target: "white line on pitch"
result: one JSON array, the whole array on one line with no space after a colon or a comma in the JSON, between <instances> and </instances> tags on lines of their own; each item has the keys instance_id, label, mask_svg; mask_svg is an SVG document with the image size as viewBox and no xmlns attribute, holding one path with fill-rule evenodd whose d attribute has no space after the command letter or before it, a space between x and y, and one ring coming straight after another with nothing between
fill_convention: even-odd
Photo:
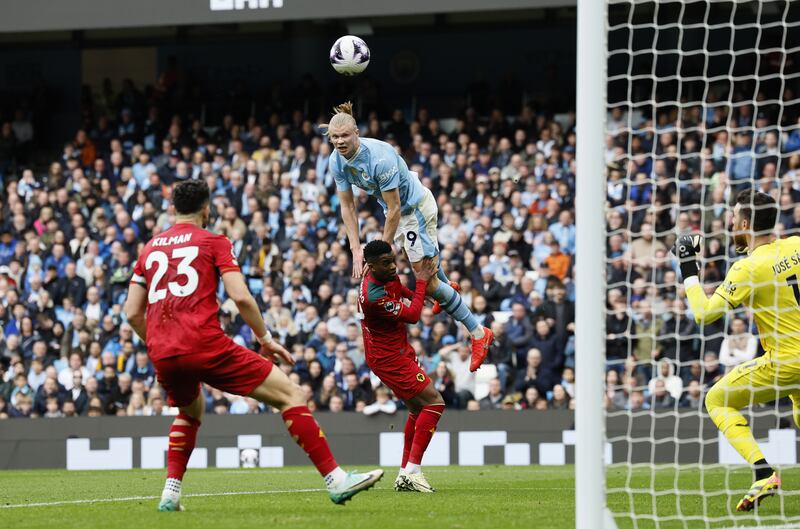
<instances>
[{"instance_id":1,"label":"white line on pitch","mask_svg":"<svg viewBox=\"0 0 800 529\"><path fill-rule=\"evenodd\" d=\"M122 502L159 499L161 496L132 496L130 497L91 499L69 500L5 505L0 505L0 509L26 508L29 507L43 507L63 505L84 504ZM183 495L183 498L258 495L271 494L294 493L323 492L326 489L313 489L272 490L268 491L250 491L207 493L195 493ZM570 487L513 487L512 490L575 490ZM460 491L496 491L496 488L465 488L458 487L445 490Z\"/></svg>"},{"instance_id":2,"label":"white line on pitch","mask_svg":"<svg viewBox=\"0 0 800 529\"><path fill-rule=\"evenodd\" d=\"M158 499L161 496L134 496L130 497L93 499L70 500L4 505L0 505L0 508L4 509L34 507L41 507L61 505L121 502ZM185 494L184 497L208 497L229 496L252 495L295 493L319 492L325 489L295 489L293 490L248 491L234 492L202 493Z\"/></svg>"},{"instance_id":3,"label":"white line on pitch","mask_svg":"<svg viewBox=\"0 0 800 529\"><path fill-rule=\"evenodd\" d=\"M719 528L722 529L796 529L800 528L800 525L794 524L790 525L771 525L765 526L761 525L755 526L741 526L741 525Z\"/></svg>"}]
</instances>

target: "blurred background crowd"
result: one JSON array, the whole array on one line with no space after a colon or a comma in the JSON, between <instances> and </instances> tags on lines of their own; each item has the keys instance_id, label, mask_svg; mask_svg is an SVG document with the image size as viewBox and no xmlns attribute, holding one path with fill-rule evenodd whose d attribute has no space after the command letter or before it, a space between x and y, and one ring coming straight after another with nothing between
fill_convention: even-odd
<instances>
[{"instance_id":1,"label":"blurred background crowd","mask_svg":"<svg viewBox=\"0 0 800 529\"><path fill-rule=\"evenodd\" d=\"M56 153L39 148L31 109L22 107L0 120L0 411L0 417L103 415L156 415L172 413L143 346L121 312L133 267L143 244L175 222L169 207L172 185L186 179L205 179L212 192L211 230L231 238L237 259L270 329L298 360L295 367L282 366L303 389L313 410L394 413L400 405L365 365L351 261L328 161L332 149L315 124L327 121L327 110L309 114L308 107L253 115L244 107L208 124L181 103L181 70L172 62L155 84L142 91L130 80L115 88L109 80L98 93L85 87L81 107L84 122ZM552 114L547 108L523 104L515 108L466 106L457 116L439 116L430 108L415 111L358 109L361 135L391 142L434 193L439 204L441 262L480 321L493 329L496 339L486 363L477 373L470 373L468 335L445 314L435 315L427 305L418 324L409 326L409 340L448 406L465 409L545 410L574 408L574 358L575 150L574 113ZM699 407L705 390L730 367L761 353L748 312L699 328L686 308L670 249L675 233L693 230L705 232L704 279L710 290L723 277L733 256L726 233L730 201L737 190L753 185L776 196L781 205L779 232L788 236L800 228L800 133L796 111L743 104L687 107L648 114L614 108L609 112L607 147L607 405L609 409ZM204 388L209 413L267 413L254 401ZM375 200L357 192L361 238L366 243L380 233L384 215ZM255 349L253 335L221 291L220 325L235 341ZM410 267L403 261L400 278L412 286Z\"/></svg>"}]
</instances>

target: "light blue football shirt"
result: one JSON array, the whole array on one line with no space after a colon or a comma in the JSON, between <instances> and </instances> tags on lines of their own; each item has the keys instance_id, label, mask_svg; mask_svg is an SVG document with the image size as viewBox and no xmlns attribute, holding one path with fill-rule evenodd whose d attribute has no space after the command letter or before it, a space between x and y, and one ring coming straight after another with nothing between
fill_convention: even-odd
<instances>
[{"instance_id":1,"label":"light blue football shirt","mask_svg":"<svg viewBox=\"0 0 800 529\"><path fill-rule=\"evenodd\" d=\"M370 138L360 138L360 147L352 160L347 160L335 149L330 156L329 166L339 192L350 190L353 185L374 196L385 210L388 209L380 193L394 189L399 189L401 207L404 213L421 202L424 196L424 188L416 174L409 171L407 164L388 143Z\"/></svg>"}]
</instances>

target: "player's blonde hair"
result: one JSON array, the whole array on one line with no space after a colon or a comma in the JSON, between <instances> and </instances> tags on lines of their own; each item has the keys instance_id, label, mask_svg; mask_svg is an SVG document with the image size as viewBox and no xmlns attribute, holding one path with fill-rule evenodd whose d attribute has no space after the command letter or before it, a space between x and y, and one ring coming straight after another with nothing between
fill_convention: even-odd
<instances>
[{"instance_id":1,"label":"player's blonde hair","mask_svg":"<svg viewBox=\"0 0 800 529\"><path fill-rule=\"evenodd\" d=\"M318 125L325 135L328 135L330 127L350 127L357 128L357 124L353 114L353 107L352 102L348 101L334 107L334 113L329 123Z\"/></svg>"}]
</instances>

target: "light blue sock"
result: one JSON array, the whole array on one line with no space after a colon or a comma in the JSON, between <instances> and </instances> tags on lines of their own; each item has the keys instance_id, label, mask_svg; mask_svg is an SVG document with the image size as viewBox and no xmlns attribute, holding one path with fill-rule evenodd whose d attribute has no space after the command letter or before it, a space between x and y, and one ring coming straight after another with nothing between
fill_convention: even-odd
<instances>
[{"instance_id":1,"label":"light blue sock","mask_svg":"<svg viewBox=\"0 0 800 529\"><path fill-rule=\"evenodd\" d=\"M471 334L475 330L479 327L478 321L464 302L458 293L450 286L448 282L439 280L439 285L432 297L439 302L443 310L453 317L456 320L463 323Z\"/></svg>"}]
</instances>

